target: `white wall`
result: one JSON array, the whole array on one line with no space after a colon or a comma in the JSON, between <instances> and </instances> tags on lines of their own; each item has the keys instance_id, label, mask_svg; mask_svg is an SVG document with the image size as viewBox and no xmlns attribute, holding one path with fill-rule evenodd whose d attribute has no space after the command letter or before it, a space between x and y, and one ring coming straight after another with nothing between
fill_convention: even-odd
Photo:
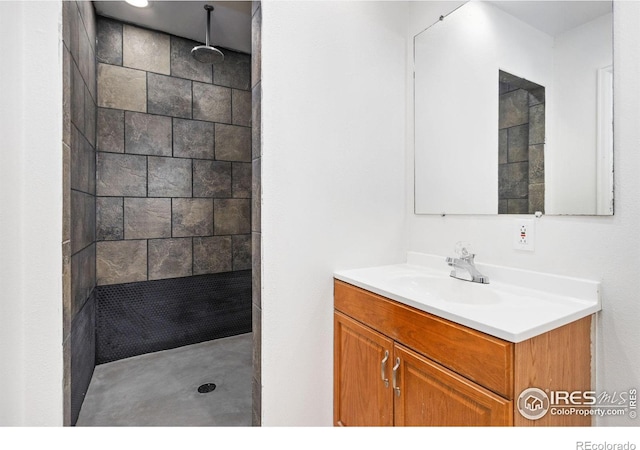
<instances>
[{"instance_id":1,"label":"white wall","mask_svg":"<svg viewBox=\"0 0 640 450\"><path fill-rule=\"evenodd\" d=\"M62 425L63 412L62 301L62 100L61 7L59 0L38 2L0 2L0 52L2 59L0 70L0 134L2 141L0 157L0 389L0 426L33 426Z\"/></svg>"},{"instance_id":2,"label":"white wall","mask_svg":"<svg viewBox=\"0 0 640 450\"><path fill-rule=\"evenodd\" d=\"M262 2L262 124L263 130L262 193L263 290L262 295L262 422L264 426L332 425L333 372L333 297L332 272L339 269L403 261L405 93L405 6L384 2Z\"/></svg>"},{"instance_id":3,"label":"white wall","mask_svg":"<svg viewBox=\"0 0 640 450\"><path fill-rule=\"evenodd\" d=\"M614 9L615 163L615 215L611 217L544 216L536 221L536 247L533 253L517 251L512 248L514 216L417 216L413 214L413 157L412 96L410 83L407 96L406 209L406 247L412 250L440 255L450 255L457 240L468 240L477 252L476 261L599 280L602 282L602 310L597 321L596 387L600 390L618 391L640 386L640 301L638 297L640 290L640 235L636 232L640 221L640 152L637 147L640 140L640 62L640 29L636 26L640 18L640 2L616 2ZM450 3L418 2L411 6L407 43L418 32L454 6ZM630 425L638 423L624 417L597 419L599 425Z\"/></svg>"},{"instance_id":4,"label":"white wall","mask_svg":"<svg viewBox=\"0 0 640 450\"><path fill-rule=\"evenodd\" d=\"M611 65L612 31L612 16L608 14L597 19L575 28L556 37L555 42L553 96L556 100L553 105L554 117L546 122L549 124L549 141L553 143L552 151L546 153L545 167L554 169L546 171L545 178L547 195L545 205L547 214L594 214L596 210L597 189L596 184L597 157L596 150L597 73L598 69Z\"/></svg>"}]
</instances>

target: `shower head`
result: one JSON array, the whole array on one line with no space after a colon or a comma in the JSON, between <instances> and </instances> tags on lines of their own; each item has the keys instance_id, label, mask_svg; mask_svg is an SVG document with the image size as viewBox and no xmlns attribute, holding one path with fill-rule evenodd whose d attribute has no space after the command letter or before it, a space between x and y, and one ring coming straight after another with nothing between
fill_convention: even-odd
<instances>
[{"instance_id":1,"label":"shower head","mask_svg":"<svg viewBox=\"0 0 640 450\"><path fill-rule=\"evenodd\" d=\"M192 56L198 61L202 63L211 64L221 62L224 60L224 56L222 52L218 49L214 47L205 45L201 45L193 48L191 51Z\"/></svg>"},{"instance_id":2,"label":"shower head","mask_svg":"<svg viewBox=\"0 0 640 450\"><path fill-rule=\"evenodd\" d=\"M210 5L205 5L204 8L207 12L207 24L205 45L201 45L194 47L191 51L191 55L198 61L203 63L210 64L224 61L224 54L218 49L210 45L210 15L214 8Z\"/></svg>"}]
</instances>

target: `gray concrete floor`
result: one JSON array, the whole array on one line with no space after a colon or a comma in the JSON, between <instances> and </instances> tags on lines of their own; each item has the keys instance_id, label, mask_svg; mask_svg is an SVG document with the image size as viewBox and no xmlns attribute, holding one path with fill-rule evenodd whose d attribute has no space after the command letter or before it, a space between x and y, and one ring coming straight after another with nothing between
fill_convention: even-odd
<instances>
[{"instance_id":1,"label":"gray concrete floor","mask_svg":"<svg viewBox=\"0 0 640 450\"><path fill-rule=\"evenodd\" d=\"M96 367L77 422L78 426L250 426L252 414L251 386L252 370L252 334L240 335L125 359L100 365ZM217 386L213 392L203 394L196 391L203 383L213 383Z\"/></svg>"}]
</instances>

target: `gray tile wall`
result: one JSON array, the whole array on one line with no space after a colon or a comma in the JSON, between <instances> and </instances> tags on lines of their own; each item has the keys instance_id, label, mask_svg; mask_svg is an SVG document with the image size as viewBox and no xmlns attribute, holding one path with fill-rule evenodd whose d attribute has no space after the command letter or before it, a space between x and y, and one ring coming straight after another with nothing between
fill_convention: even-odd
<instances>
[{"instance_id":1,"label":"gray tile wall","mask_svg":"<svg viewBox=\"0 0 640 450\"><path fill-rule=\"evenodd\" d=\"M252 1L252 36L251 85L251 157L251 205L250 209L251 217L251 242L246 244L250 248L252 263L252 320L253 354L252 401L252 425L261 426L261 319L262 315L261 296L261 158L262 154L261 143L261 27L262 23L261 6L260 1ZM234 164L233 170L250 171L245 167ZM247 186L233 186L234 191L242 192ZM242 77L236 77L236 80L241 81Z\"/></svg>"},{"instance_id":2,"label":"gray tile wall","mask_svg":"<svg viewBox=\"0 0 640 450\"><path fill-rule=\"evenodd\" d=\"M256 116L252 109L251 56L223 49L226 61L213 67L195 61L189 54L196 42L101 17L97 18L97 99L95 207L96 273L98 286L250 269L252 264L251 246L252 188L252 122Z\"/></svg>"},{"instance_id":3,"label":"gray tile wall","mask_svg":"<svg viewBox=\"0 0 640 450\"><path fill-rule=\"evenodd\" d=\"M64 366L64 425L73 425L77 419L95 364L95 350L93 342L95 323L93 318L94 302L94 289L96 285L96 132L97 128L96 115L97 96L95 55L96 51L96 19L92 3L87 1L63 1L63 11L63 163L63 310L64 326L63 330ZM109 230L112 235L116 230Z\"/></svg>"},{"instance_id":4,"label":"gray tile wall","mask_svg":"<svg viewBox=\"0 0 640 450\"><path fill-rule=\"evenodd\" d=\"M532 214L539 211L544 213L544 188L545 92L543 87L500 71L499 123L499 214Z\"/></svg>"}]
</instances>

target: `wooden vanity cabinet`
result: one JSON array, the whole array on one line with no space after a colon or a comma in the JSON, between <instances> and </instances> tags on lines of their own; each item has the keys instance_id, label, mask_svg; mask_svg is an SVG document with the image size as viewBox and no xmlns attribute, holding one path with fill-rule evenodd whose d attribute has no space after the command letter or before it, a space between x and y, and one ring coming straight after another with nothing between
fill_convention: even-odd
<instances>
[{"instance_id":1,"label":"wooden vanity cabinet","mask_svg":"<svg viewBox=\"0 0 640 450\"><path fill-rule=\"evenodd\" d=\"M393 357L393 341L381 334L337 312L335 312L335 342L334 379L340 382L334 384L334 415L337 426L390 426L394 425L392 391L389 378ZM386 382L381 378L381 373L385 376Z\"/></svg>"},{"instance_id":2,"label":"wooden vanity cabinet","mask_svg":"<svg viewBox=\"0 0 640 450\"><path fill-rule=\"evenodd\" d=\"M411 350L400 345L396 345L394 355L399 358L398 377L399 390L394 397L394 425L399 426L504 426L511 425L511 402L489 391Z\"/></svg>"},{"instance_id":3,"label":"wooden vanity cabinet","mask_svg":"<svg viewBox=\"0 0 640 450\"><path fill-rule=\"evenodd\" d=\"M337 280L335 286L334 342L334 425L341 426L432 426L590 425L590 419L582 416L546 416L536 421L525 419L516 409L517 394L529 387L537 387L568 390L590 390L590 318L586 318L518 344L505 341L440 318Z\"/></svg>"},{"instance_id":4,"label":"wooden vanity cabinet","mask_svg":"<svg viewBox=\"0 0 640 450\"><path fill-rule=\"evenodd\" d=\"M413 426L511 425L511 402L473 383L404 346L336 311L335 316L335 361L334 410L335 424L341 426ZM396 386L392 383L395 370Z\"/></svg>"}]
</instances>

